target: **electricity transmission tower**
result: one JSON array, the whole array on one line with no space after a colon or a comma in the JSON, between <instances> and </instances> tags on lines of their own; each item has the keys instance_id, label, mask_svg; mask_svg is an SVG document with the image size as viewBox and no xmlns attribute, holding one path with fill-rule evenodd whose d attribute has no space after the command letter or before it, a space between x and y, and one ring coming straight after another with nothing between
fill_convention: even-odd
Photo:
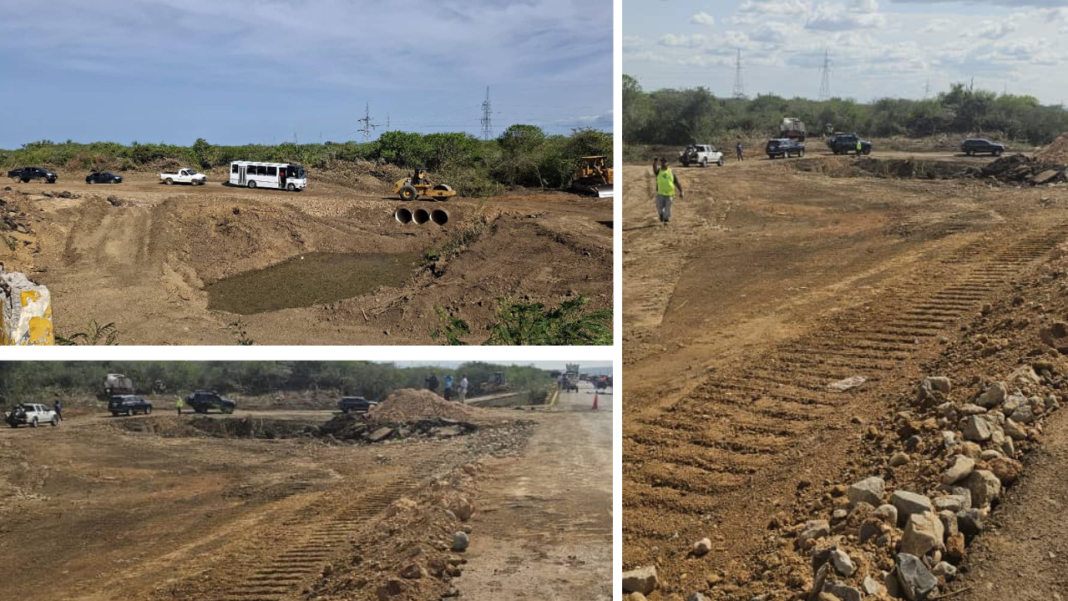
<instances>
[{"instance_id":1,"label":"electricity transmission tower","mask_svg":"<svg viewBox=\"0 0 1068 601\"><path fill-rule=\"evenodd\" d=\"M493 134L491 118L492 111L489 92L489 88L487 85L485 99L482 105L481 130L482 128L481 135L484 140L490 140L493 138Z\"/></svg>"},{"instance_id":2,"label":"electricity transmission tower","mask_svg":"<svg viewBox=\"0 0 1068 601\"><path fill-rule=\"evenodd\" d=\"M923 99L926 101L929 97L930 93L930 80L928 79L925 85L925 90Z\"/></svg>"},{"instance_id":3,"label":"electricity transmission tower","mask_svg":"<svg viewBox=\"0 0 1068 601\"><path fill-rule=\"evenodd\" d=\"M828 100L831 96L830 86L831 64L829 57L829 51L825 50L825 55L823 64L821 69L822 73L820 90L818 100L823 101Z\"/></svg>"},{"instance_id":4,"label":"electricity transmission tower","mask_svg":"<svg viewBox=\"0 0 1068 601\"><path fill-rule=\"evenodd\" d=\"M369 113L369 103L367 103L366 108L365 117L357 121L363 123L363 127L359 130L363 135L363 139L365 142L369 141L372 131L378 127L378 125L373 123Z\"/></svg>"},{"instance_id":5,"label":"electricity transmission tower","mask_svg":"<svg viewBox=\"0 0 1068 601\"><path fill-rule=\"evenodd\" d=\"M742 62L740 49L738 49L737 54L736 69L736 73L733 90L733 97L736 99L744 99L746 96L744 85Z\"/></svg>"}]
</instances>

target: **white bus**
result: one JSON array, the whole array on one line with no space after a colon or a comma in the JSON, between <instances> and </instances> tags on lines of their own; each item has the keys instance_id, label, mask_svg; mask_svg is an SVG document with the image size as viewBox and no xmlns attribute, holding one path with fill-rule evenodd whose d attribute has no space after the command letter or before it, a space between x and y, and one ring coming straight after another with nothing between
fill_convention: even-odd
<instances>
[{"instance_id":1,"label":"white bus","mask_svg":"<svg viewBox=\"0 0 1068 601\"><path fill-rule=\"evenodd\" d=\"M230 185L252 188L267 188L282 189L290 191L302 191L307 185L306 173L302 166L294 164L239 161L231 162Z\"/></svg>"}]
</instances>

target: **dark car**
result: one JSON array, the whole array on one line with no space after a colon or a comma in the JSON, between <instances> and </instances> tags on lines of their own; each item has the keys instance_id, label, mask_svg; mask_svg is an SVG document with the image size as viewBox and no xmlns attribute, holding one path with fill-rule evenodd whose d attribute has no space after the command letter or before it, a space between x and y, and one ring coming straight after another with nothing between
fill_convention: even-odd
<instances>
[{"instance_id":1,"label":"dark car","mask_svg":"<svg viewBox=\"0 0 1068 601\"><path fill-rule=\"evenodd\" d=\"M16 181L20 181L23 183L27 183L32 180L42 179L51 184L56 182L58 178L57 174L42 168L36 167L25 167L21 169L12 170L8 172L8 177Z\"/></svg>"},{"instance_id":2,"label":"dark car","mask_svg":"<svg viewBox=\"0 0 1068 601\"><path fill-rule=\"evenodd\" d=\"M368 400L361 396L342 397L338 403L338 409L344 413L366 413L379 403L375 401Z\"/></svg>"},{"instance_id":3,"label":"dark car","mask_svg":"<svg viewBox=\"0 0 1068 601\"><path fill-rule=\"evenodd\" d=\"M854 153L858 155L862 154L867 155L872 152L872 145L870 141L864 140L859 140L860 144L860 148L858 151L858 136L853 133L836 133L827 140L827 145L835 155Z\"/></svg>"},{"instance_id":4,"label":"dark car","mask_svg":"<svg viewBox=\"0 0 1068 601\"><path fill-rule=\"evenodd\" d=\"M1004 144L993 142L987 139L967 139L962 142L961 151L969 156L986 153L996 156L1000 156L1007 149Z\"/></svg>"},{"instance_id":5,"label":"dark car","mask_svg":"<svg viewBox=\"0 0 1068 601\"><path fill-rule=\"evenodd\" d=\"M233 413L236 408L236 402L230 399L223 397L213 390L199 390L191 393L187 398L185 404L190 407L197 413L207 413L212 409L216 409L222 413Z\"/></svg>"},{"instance_id":6,"label":"dark car","mask_svg":"<svg viewBox=\"0 0 1068 601\"><path fill-rule=\"evenodd\" d=\"M123 180L122 176L117 175L110 172L95 172L88 175L85 180L87 184L101 183L110 184L117 184L122 182Z\"/></svg>"},{"instance_id":7,"label":"dark car","mask_svg":"<svg viewBox=\"0 0 1068 601\"><path fill-rule=\"evenodd\" d=\"M766 153L771 160L780 157L788 158L792 156L804 157L805 147L804 143L794 139L785 138L773 139L768 141L766 147Z\"/></svg>"},{"instance_id":8,"label":"dark car","mask_svg":"<svg viewBox=\"0 0 1068 601\"><path fill-rule=\"evenodd\" d=\"M136 395L117 395L109 398L108 405L108 409L113 416L118 416L123 414L129 416L141 413L146 415L152 413L152 403Z\"/></svg>"}]
</instances>

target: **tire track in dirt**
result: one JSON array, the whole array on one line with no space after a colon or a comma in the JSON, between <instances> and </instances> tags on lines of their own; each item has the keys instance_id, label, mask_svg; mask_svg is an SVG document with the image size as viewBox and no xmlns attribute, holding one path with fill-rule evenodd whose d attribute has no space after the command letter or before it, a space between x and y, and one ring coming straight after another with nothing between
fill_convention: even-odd
<instances>
[{"instance_id":1,"label":"tire track in dirt","mask_svg":"<svg viewBox=\"0 0 1068 601\"><path fill-rule=\"evenodd\" d=\"M971 314L1025 266L1036 260L1068 236L1068 227L1059 224L1003 246L996 236L964 247L945 260L953 274L943 282L915 281L875 306L846 311L810 335L783 344L735 371L712 374L691 393L656 413L646 412L625 427L623 447L624 509L624 567L657 564L665 592L692 592L685 584L686 578L704 579L684 559L691 543L718 531L710 565L731 565L755 550L770 519L806 479L811 482L850 460L843 448L848 438L857 436L861 424L882 410L885 394L906 384L922 353L936 346L929 344ZM826 385L858 374L868 379L860 388L846 393L830 392Z\"/></svg>"},{"instance_id":2,"label":"tire track in dirt","mask_svg":"<svg viewBox=\"0 0 1068 601\"><path fill-rule=\"evenodd\" d=\"M393 501L416 492L432 475L438 472L454 459L435 457L413 465L397 477L356 492L346 485L298 509L295 516L272 527L270 544L258 538L232 552L212 559L213 566L225 566L206 577L199 575L192 577L191 587L204 593L182 592L179 596L186 599L201 599L208 601L277 601L298 592L322 575L324 568L349 548L349 539L360 532L369 520L388 507Z\"/></svg>"}]
</instances>

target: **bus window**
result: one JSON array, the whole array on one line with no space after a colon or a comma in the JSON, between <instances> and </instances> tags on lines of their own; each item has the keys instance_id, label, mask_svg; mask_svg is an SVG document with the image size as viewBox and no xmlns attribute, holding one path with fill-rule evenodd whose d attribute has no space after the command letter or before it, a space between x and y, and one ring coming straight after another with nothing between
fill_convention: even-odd
<instances>
[{"instance_id":1,"label":"bus window","mask_svg":"<svg viewBox=\"0 0 1068 601\"><path fill-rule=\"evenodd\" d=\"M259 175L266 175L266 167L261 165L256 167L256 174Z\"/></svg>"},{"instance_id":2,"label":"bus window","mask_svg":"<svg viewBox=\"0 0 1068 601\"><path fill-rule=\"evenodd\" d=\"M272 166L268 166L270 167L267 167L267 171L266 175L271 176L277 176L277 171L276 167Z\"/></svg>"},{"instance_id":3,"label":"bus window","mask_svg":"<svg viewBox=\"0 0 1068 601\"><path fill-rule=\"evenodd\" d=\"M239 168L237 164L235 163L236 164L232 164L231 172L235 174L236 174L239 172Z\"/></svg>"}]
</instances>

